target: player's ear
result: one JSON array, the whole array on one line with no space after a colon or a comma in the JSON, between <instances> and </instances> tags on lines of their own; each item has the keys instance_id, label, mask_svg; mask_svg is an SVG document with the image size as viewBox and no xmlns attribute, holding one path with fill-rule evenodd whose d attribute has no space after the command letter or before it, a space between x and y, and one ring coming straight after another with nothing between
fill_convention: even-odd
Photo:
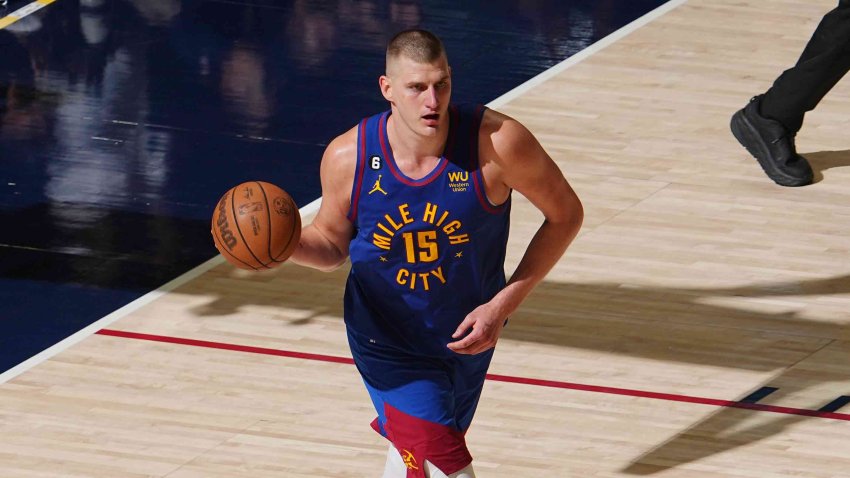
<instances>
[{"instance_id":1,"label":"player's ear","mask_svg":"<svg viewBox=\"0 0 850 478\"><path fill-rule=\"evenodd\" d=\"M382 94L387 101L391 102L393 101L392 94L392 87L390 78L385 75L381 75L379 79L379 86Z\"/></svg>"}]
</instances>

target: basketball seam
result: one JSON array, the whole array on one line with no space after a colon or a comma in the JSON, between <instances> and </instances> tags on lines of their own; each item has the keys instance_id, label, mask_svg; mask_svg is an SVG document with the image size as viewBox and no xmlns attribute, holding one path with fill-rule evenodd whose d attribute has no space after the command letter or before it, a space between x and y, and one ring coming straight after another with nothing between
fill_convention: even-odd
<instances>
[{"instance_id":1,"label":"basketball seam","mask_svg":"<svg viewBox=\"0 0 850 478\"><path fill-rule=\"evenodd\" d=\"M238 257L236 256L232 253L225 247L224 249L226 250L228 255L241 263L255 271L259 269L248 263L242 260Z\"/></svg>"},{"instance_id":2,"label":"basketball seam","mask_svg":"<svg viewBox=\"0 0 850 478\"><path fill-rule=\"evenodd\" d=\"M279 257L288 249L292 242L296 227L300 227L300 220L296 221L292 221L288 240L284 247L281 250L279 254L273 254L271 247L271 209L269 206L268 196L260 181L256 182L261 189L266 200L266 204L268 209L269 229L268 252L271 261L277 263L285 263L287 259L281 260L276 259ZM292 200L290 202L297 215L298 213L297 208Z\"/></svg>"},{"instance_id":3,"label":"basketball seam","mask_svg":"<svg viewBox=\"0 0 850 478\"><path fill-rule=\"evenodd\" d=\"M223 242L223 238L219 237L218 231L216 227L212 227L214 241L221 245L220 251L225 251L228 255L232 257L239 262L249 267L253 270L259 270L242 260L231 252ZM230 193L232 197L233 190L231 190ZM235 223L235 217L234 220Z\"/></svg>"},{"instance_id":4,"label":"basketball seam","mask_svg":"<svg viewBox=\"0 0 850 478\"><path fill-rule=\"evenodd\" d=\"M269 234L268 251L271 261L279 264L287 262L284 260L278 260L277 258L281 256L289 247L292 242L293 237L297 224L293 221L290 232L288 241L284 247L281 250L279 254L273 254L273 251L271 249L271 209L269 209ZM263 191L263 193L266 198L266 202L267 206L269 205L268 196L265 191L261 183L259 181L258 184ZM293 201L290 201L290 204L294 205Z\"/></svg>"},{"instance_id":5,"label":"basketball seam","mask_svg":"<svg viewBox=\"0 0 850 478\"><path fill-rule=\"evenodd\" d=\"M250 247L245 239L244 235L242 234L240 225L236 215L235 202L234 200L235 196L235 187L234 189L234 194L231 195L231 208L233 217L237 232L238 232L242 240L245 247L248 251L254 258L259 264L268 269L270 268L262 262L254 253ZM255 268L255 270L259 270L259 268Z\"/></svg>"},{"instance_id":6,"label":"basketball seam","mask_svg":"<svg viewBox=\"0 0 850 478\"><path fill-rule=\"evenodd\" d=\"M268 227L267 230L267 254L271 261L267 264L263 265L268 268L271 262L277 262L274 257L271 250L272 242L272 226L271 222L272 206L269 202L269 197L266 193L265 189L260 181L255 181L262 193L264 197L265 206L266 210L267 222Z\"/></svg>"},{"instance_id":7,"label":"basketball seam","mask_svg":"<svg viewBox=\"0 0 850 478\"><path fill-rule=\"evenodd\" d=\"M293 209L297 219L292 221L292 223L288 241L284 247L278 255L272 257L272 260L278 263L284 263L288 258L281 261L276 259L285 252L290 246L295 235L296 228L299 228L301 223L300 218L300 214L293 200L289 202L293 207Z\"/></svg>"}]
</instances>

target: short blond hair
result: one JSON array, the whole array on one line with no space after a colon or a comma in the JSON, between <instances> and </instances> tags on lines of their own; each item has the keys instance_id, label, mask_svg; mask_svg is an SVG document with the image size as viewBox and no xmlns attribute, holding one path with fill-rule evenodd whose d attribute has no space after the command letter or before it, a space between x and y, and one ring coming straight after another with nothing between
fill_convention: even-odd
<instances>
[{"instance_id":1,"label":"short blond hair","mask_svg":"<svg viewBox=\"0 0 850 478\"><path fill-rule=\"evenodd\" d=\"M441 40L435 35L428 31L420 29L409 29L396 34L390 41L387 48L386 57L386 62L388 66L391 60L403 56L412 60L418 63L432 63L445 56L445 51Z\"/></svg>"}]
</instances>

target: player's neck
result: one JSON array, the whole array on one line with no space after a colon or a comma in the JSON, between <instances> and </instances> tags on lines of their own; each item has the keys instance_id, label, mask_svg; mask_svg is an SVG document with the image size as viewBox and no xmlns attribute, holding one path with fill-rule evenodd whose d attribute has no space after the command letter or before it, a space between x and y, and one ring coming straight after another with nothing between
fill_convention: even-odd
<instances>
[{"instance_id":1,"label":"player's neck","mask_svg":"<svg viewBox=\"0 0 850 478\"><path fill-rule=\"evenodd\" d=\"M387 134L395 162L405 175L415 179L427 175L436 165L444 152L449 130L449 124L441 124L438 128L437 134L430 136L418 134L396 121L390 116L387 126Z\"/></svg>"}]
</instances>

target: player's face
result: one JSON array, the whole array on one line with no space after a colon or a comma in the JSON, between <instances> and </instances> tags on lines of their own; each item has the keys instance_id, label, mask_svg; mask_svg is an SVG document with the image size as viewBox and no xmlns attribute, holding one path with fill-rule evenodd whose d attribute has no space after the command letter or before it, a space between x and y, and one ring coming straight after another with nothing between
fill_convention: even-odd
<instances>
[{"instance_id":1,"label":"player's face","mask_svg":"<svg viewBox=\"0 0 850 478\"><path fill-rule=\"evenodd\" d=\"M387 76L381 77L381 88L386 99L395 107L395 111L405 125L416 133L427 136L435 135L449 124L447 112L451 94L451 72L445 56L433 63L419 63L406 57L402 56L393 60L392 64L388 66Z\"/></svg>"}]
</instances>

